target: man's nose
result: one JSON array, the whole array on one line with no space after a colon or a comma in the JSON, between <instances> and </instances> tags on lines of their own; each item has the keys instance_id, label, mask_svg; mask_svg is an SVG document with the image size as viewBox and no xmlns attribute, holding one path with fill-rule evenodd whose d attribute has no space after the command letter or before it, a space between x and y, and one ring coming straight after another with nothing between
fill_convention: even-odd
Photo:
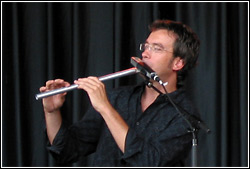
<instances>
[{"instance_id":1,"label":"man's nose","mask_svg":"<svg viewBox=\"0 0 250 169\"><path fill-rule=\"evenodd\" d=\"M151 58L151 51L147 48L146 47L142 54L142 58Z\"/></svg>"}]
</instances>

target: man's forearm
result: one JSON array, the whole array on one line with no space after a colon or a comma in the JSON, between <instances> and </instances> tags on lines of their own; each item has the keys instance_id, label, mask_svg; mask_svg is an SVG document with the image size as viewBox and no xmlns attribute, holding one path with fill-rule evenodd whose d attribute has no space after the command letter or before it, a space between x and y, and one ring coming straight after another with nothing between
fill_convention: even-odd
<instances>
[{"instance_id":1,"label":"man's forearm","mask_svg":"<svg viewBox=\"0 0 250 169\"><path fill-rule=\"evenodd\" d=\"M50 142L50 144L52 144L54 139L56 135L59 130L62 123L62 119L61 115L60 110L58 110L52 113L49 113L45 112L45 116L47 132L48 138Z\"/></svg>"},{"instance_id":2,"label":"man's forearm","mask_svg":"<svg viewBox=\"0 0 250 169\"><path fill-rule=\"evenodd\" d=\"M125 142L127 133L129 128L127 124L116 110L110 105L110 107L106 109L99 113L103 116L103 117L109 129L117 144L123 153L125 152Z\"/></svg>"}]
</instances>

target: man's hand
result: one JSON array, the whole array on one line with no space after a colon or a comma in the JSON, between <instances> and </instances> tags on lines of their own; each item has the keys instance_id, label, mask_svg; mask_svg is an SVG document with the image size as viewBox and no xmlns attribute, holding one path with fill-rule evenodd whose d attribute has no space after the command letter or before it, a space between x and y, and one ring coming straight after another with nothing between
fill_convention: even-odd
<instances>
[{"instance_id":1,"label":"man's hand","mask_svg":"<svg viewBox=\"0 0 250 169\"><path fill-rule=\"evenodd\" d=\"M62 106L65 100L66 91L65 93L59 94L45 98L43 99L43 103L44 111L47 113L52 113L60 109ZM46 82L46 86L42 86L40 89L40 92L44 92L56 89L63 87L67 87L71 85L70 84L61 79L58 79L54 80L50 80Z\"/></svg>"}]
</instances>

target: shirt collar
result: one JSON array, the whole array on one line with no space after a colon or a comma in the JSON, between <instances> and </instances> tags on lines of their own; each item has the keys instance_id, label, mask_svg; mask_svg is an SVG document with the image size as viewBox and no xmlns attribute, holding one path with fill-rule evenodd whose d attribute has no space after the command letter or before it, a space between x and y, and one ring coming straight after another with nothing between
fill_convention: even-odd
<instances>
[{"instance_id":1,"label":"shirt collar","mask_svg":"<svg viewBox=\"0 0 250 169\"><path fill-rule=\"evenodd\" d=\"M182 100L184 96L183 93L185 93L185 91L184 87L180 87L182 88L179 88L176 90L170 93L169 92L169 96L177 102L181 101ZM132 92L138 92L139 96L141 97L141 96L144 91L146 86L144 82L143 82L139 84L134 87L134 91ZM166 94L161 94L156 98L165 98L166 96Z\"/></svg>"}]
</instances>

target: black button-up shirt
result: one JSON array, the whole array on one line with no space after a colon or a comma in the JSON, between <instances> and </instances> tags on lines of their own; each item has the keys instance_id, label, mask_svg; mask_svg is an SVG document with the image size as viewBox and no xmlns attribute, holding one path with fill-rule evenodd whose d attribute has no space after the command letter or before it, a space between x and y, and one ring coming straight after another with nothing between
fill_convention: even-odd
<instances>
[{"instance_id":1,"label":"black button-up shirt","mask_svg":"<svg viewBox=\"0 0 250 169\"><path fill-rule=\"evenodd\" d=\"M190 132L188 132L189 127L186 121L178 113L166 98L164 94L159 95L155 101L143 112L141 109L141 96L145 88L144 84L136 87L123 87L112 91L109 95L110 102L127 123L129 128L126 138L124 153L120 150L100 114L91 107L80 121L68 127L63 123L52 144L47 147L58 162L65 163L74 162L81 156L85 156L94 153L91 166L176 166L181 166L181 162L190 151L191 147L192 136ZM194 114L194 109L186 97L184 90L179 89L176 91L168 95L175 101L175 103L191 114Z\"/></svg>"}]
</instances>

